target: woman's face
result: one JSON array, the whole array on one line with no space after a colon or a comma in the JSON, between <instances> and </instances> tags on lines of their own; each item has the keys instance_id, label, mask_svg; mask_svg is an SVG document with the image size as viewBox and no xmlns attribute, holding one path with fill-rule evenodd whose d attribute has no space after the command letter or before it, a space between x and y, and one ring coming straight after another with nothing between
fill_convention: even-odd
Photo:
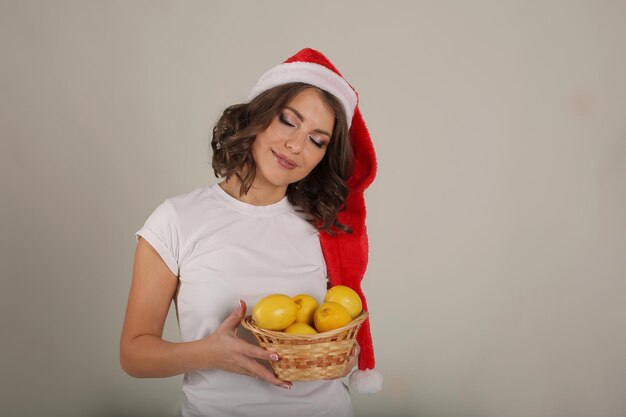
<instances>
[{"instance_id":1,"label":"woman's face","mask_svg":"<svg viewBox=\"0 0 626 417\"><path fill-rule=\"evenodd\" d=\"M257 135L252 147L252 155L257 166L254 187L286 188L290 184L298 181L307 176L324 157L331 137L335 121L334 113L316 89L307 88L296 95L287 105L272 121L268 128Z\"/></svg>"}]
</instances>

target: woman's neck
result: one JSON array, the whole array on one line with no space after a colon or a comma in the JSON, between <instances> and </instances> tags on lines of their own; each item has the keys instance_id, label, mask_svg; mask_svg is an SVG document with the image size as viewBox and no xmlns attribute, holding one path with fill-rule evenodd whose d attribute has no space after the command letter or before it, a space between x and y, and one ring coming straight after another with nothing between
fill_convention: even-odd
<instances>
[{"instance_id":1,"label":"woman's neck","mask_svg":"<svg viewBox=\"0 0 626 417\"><path fill-rule=\"evenodd\" d=\"M257 206L264 206L276 203L283 199L286 194L287 187L262 187L254 182L246 195L240 195L241 181L235 176L233 176L228 179L220 183L219 186L228 194L232 197L240 201Z\"/></svg>"}]
</instances>

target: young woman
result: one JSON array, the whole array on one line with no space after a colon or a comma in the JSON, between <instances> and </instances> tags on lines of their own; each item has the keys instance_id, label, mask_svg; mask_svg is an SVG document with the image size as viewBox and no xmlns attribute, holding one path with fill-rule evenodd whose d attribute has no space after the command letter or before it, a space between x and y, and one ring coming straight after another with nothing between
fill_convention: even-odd
<instances>
[{"instance_id":1,"label":"young woman","mask_svg":"<svg viewBox=\"0 0 626 417\"><path fill-rule=\"evenodd\" d=\"M304 382L279 381L267 363L279 359L276 353L259 348L248 333L237 328L248 307L270 293L298 294L307 293L322 301L329 284L351 285L364 298L359 286L368 257L361 244L366 243L362 191L373 179L375 169L374 150L357 108L357 94L322 54L308 48L264 74L253 90L249 102L227 108L212 131L213 170L224 181L163 201L138 232L132 283L121 339L121 366L129 375L137 377L165 377L184 374L183 388L186 398L182 416L291 416L295 415L352 416L352 408L348 389L341 379ZM176 305L182 343L172 343L161 338L165 321L172 300ZM362 349L360 369L372 369L374 363L368 326L363 326L359 339ZM342 253L358 260L347 272L338 270ZM357 364L359 348L354 349L343 376ZM338 244L351 250L349 254L330 248ZM363 149L351 146L364 141ZM355 120L359 131L350 129Z\"/></svg>"}]
</instances>

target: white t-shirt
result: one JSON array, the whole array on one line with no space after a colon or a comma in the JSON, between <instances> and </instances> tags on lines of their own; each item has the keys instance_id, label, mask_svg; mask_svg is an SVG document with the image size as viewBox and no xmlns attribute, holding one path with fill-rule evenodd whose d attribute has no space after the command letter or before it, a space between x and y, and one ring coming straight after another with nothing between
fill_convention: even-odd
<instances>
[{"instance_id":1,"label":"white t-shirt","mask_svg":"<svg viewBox=\"0 0 626 417\"><path fill-rule=\"evenodd\" d=\"M167 200L157 207L137 234L151 244L175 275L180 278L175 300L182 342L198 340L211 334L236 307L240 298L248 304L247 315L261 298L272 293L282 293L292 296L302 293L310 294L321 302L327 289L326 269L317 230L303 218L285 198L270 206L253 206L233 198L215 184ZM220 370L213 369L190 372L184 375L183 388L186 398L182 413L184 417L209 416L317 416L340 417L353 415L349 392L342 380L294 382L292 389L287 390L247 376ZM237 335L253 342L253 336L241 327Z\"/></svg>"}]
</instances>

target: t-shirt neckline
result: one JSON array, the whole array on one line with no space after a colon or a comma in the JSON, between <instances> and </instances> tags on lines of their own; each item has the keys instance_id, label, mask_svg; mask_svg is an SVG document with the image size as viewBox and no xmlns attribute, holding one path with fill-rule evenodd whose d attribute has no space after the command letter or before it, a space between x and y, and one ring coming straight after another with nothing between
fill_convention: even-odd
<instances>
[{"instance_id":1,"label":"t-shirt neckline","mask_svg":"<svg viewBox=\"0 0 626 417\"><path fill-rule=\"evenodd\" d=\"M220 187L221 186L217 183L210 187L221 199L236 210L250 215L262 217L274 215L288 210L290 205L287 196L285 196L277 202L269 205L259 206L241 201L233 197Z\"/></svg>"}]
</instances>

